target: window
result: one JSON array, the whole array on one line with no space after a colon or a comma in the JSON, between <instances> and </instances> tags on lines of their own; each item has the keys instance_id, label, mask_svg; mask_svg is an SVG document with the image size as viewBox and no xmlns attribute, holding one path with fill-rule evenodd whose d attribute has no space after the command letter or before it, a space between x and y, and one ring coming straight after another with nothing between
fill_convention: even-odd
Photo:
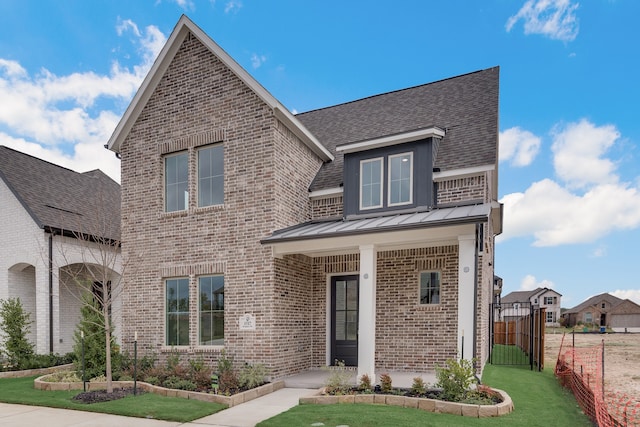
<instances>
[{"instance_id":1,"label":"window","mask_svg":"<svg viewBox=\"0 0 640 427\"><path fill-rule=\"evenodd\" d=\"M440 304L440 272L421 272L420 275L420 304Z\"/></svg>"},{"instance_id":2,"label":"window","mask_svg":"<svg viewBox=\"0 0 640 427\"><path fill-rule=\"evenodd\" d=\"M203 148L198 151L198 207L224 204L224 159L223 144Z\"/></svg>"},{"instance_id":3,"label":"window","mask_svg":"<svg viewBox=\"0 0 640 427\"><path fill-rule=\"evenodd\" d=\"M556 321L556 312L554 311L549 311L547 312L546 313L546 323L555 323Z\"/></svg>"},{"instance_id":4,"label":"window","mask_svg":"<svg viewBox=\"0 0 640 427\"><path fill-rule=\"evenodd\" d=\"M544 303L547 305L552 305L554 302L554 297L544 297Z\"/></svg>"},{"instance_id":5,"label":"window","mask_svg":"<svg viewBox=\"0 0 640 427\"><path fill-rule=\"evenodd\" d=\"M382 193L383 189L382 184L383 158L378 158L374 159L366 160L360 162L360 210L378 208L382 207Z\"/></svg>"},{"instance_id":6,"label":"window","mask_svg":"<svg viewBox=\"0 0 640 427\"><path fill-rule=\"evenodd\" d=\"M412 204L413 153L404 153L401 154L389 156L388 206L408 204Z\"/></svg>"},{"instance_id":7,"label":"window","mask_svg":"<svg viewBox=\"0 0 640 427\"><path fill-rule=\"evenodd\" d=\"M604 308L602 309L606 308L606 303L603 302L601 305L601 308Z\"/></svg>"},{"instance_id":8,"label":"window","mask_svg":"<svg viewBox=\"0 0 640 427\"><path fill-rule=\"evenodd\" d=\"M204 277L199 277L199 345L224 345L224 276L220 275Z\"/></svg>"},{"instance_id":9,"label":"window","mask_svg":"<svg viewBox=\"0 0 640 427\"><path fill-rule=\"evenodd\" d=\"M166 344L170 346L176 346L189 345L189 279L184 278L172 279L166 280Z\"/></svg>"},{"instance_id":10,"label":"window","mask_svg":"<svg viewBox=\"0 0 640 427\"><path fill-rule=\"evenodd\" d=\"M188 206L188 152L181 153L165 157L165 211L170 212L186 210Z\"/></svg>"},{"instance_id":11,"label":"window","mask_svg":"<svg viewBox=\"0 0 640 427\"><path fill-rule=\"evenodd\" d=\"M584 322L587 323L591 323L593 322L592 313L590 312L586 312L584 315Z\"/></svg>"}]
</instances>

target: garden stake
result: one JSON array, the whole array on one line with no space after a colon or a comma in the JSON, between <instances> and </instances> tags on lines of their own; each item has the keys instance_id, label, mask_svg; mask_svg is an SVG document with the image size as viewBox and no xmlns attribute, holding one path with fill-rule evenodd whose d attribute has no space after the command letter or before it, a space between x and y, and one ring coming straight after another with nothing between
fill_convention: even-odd
<instances>
[{"instance_id":1,"label":"garden stake","mask_svg":"<svg viewBox=\"0 0 640 427\"><path fill-rule=\"evenodd\" d=\"M82 357L82 374L83 388L83 392L86 392L85 368L85 364L84 343L84 331L81 330L81 345L82 349L81 353Z\"/></svg>"},{"instance_id":2,"label":"garden stake","mask_svg":"<svg viewBox=\"0 0 640 427\"><path fill-rule=\"evenodd\" d=\"M137 393L137 331L135 331L134 336L134 397Z\"/></svg>"}]
</instances>

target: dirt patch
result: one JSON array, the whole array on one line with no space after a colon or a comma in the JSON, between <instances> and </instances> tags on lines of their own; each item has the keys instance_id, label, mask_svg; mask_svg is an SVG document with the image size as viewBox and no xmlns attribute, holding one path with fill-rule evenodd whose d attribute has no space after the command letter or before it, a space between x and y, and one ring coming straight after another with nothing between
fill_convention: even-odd
<instances>
[{"instance_id":1,"label":"dirt patch","mask_svg":"<svg viewBox=\"0 0 640 427\"><path fill-rule=\"evenodd\" d=\"M609 334L587 333L575 333L575 347L592 347L600 345L604 339L605 355L605 366L604 370L605 384L605 391L620 392L632 396L640 396L640 334L613 333ZM562 333L546 333L545 338L545 366L554 369L557 360L562 339ZM572 344L572 334L565 334L565 346Z\"/></svg>"},{"instance_id":2,"label":"dirt patch","mask_svg":"<svg viewBox=\"0 0 640 427\"><path fill-rule=\"evenodd\" d=\"M84 392L80 393L73 398L74 401L81 403L89 404L94 403L105 402L120 399L133 394L135 390L132 388L115 388L112 393L107 393L106 390L99 390ZM142 390L138 389L136 393L141 395L143 392Z\"/></svg>"}]
</instances>

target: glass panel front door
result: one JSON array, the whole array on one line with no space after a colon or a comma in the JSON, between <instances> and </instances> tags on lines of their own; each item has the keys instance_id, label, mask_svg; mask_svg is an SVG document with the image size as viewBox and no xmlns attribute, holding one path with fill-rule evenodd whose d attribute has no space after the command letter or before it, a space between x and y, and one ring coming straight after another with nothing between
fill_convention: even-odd
<instances>
[{"instance_id":1,"label":"glass panel front door","mask_svg":"<svg viewBox=\"0 0 640 427\"><path fill-rule=\"evenodd\" d=\"M331 287L331 361L334 365L336 360L343 361L346 366L357 366L358 330L358 290L359 292L358 276L337 276L332 278Z\"/></svg>"}]
</instances>

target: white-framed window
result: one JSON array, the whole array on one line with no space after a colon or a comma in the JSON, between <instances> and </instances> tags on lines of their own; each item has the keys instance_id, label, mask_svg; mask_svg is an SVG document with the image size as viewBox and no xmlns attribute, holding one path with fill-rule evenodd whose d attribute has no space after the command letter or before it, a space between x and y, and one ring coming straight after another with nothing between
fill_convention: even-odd
<instances>
[{"instance_id":1,"label":"white-framed window","mask_svg":"<svg viewBox=\"0 0 640 427\"><path fill-rule=\"evenodd\" d=\"M198 207L203 207L215 205L220 205L224 203L224 148L222 144L210 145L197 150L198 165L197 174L198 179L197 183L198 201Z\"/></svg>"},{"instance_id":2,"label":"white-framed window","mask_svg":"<svg viewBox=\"0 0 640 427\"><path fill-rule=\"evenodd\" d=\"M552 297L546 296L548 297L544 297L544 301L545 305L552 305L554 302L554 297Z\"/></svg>"},{"instance_id":3,"label":"white-framed window","mask_svg":"<svg viewBox=\"0 0 640 427\"><path fill-rule=\"evenodd\" d=\"M382 157L370 159L360 161L360 198L359 205L361 210L380 208L383 206L383 181L382 183L384 161Z\"/></svg>"},{"instance_id":4,"label":"white-framed window","mask_svg":"<svg viewBox=\"0 0 640 427\"><path fill-rule=\"evenodd\" d=\"M428 305L433 304L439 304L440 302L441 276L439 271L426 271L420 273L419 293L419 300L420 304Z\"/></svg>"},{"instance_id":5,"label":"white-framed window","mask_svg":"<svg viewBox=\"0 0 640 427\"><path fill-rule=\"evenodd\" d=\"M409 152L390 156L388 158L389 165L388 168L388 206L395 206L409 204L413 203L413 153Z\"/></svg>"},{"instance_id":6,"label":"white-framed window","mask_svg":"<svg viewBox=\"0 0 640 427\"><path fill-rule=\"evenodd\" d=\"M556 312L554 311L547 311L546 314L546 323L555 323L556 321Z\"/></svg>"},{"instance_id":7,"label":"white-framed window","mask_svg":"<svg viewBox=\"0 0 640 427\"><path fill-rule=\"evenodd\" d=\"M188 200L189 196L188 189L188 178L189 174L188 161L188 152L184 151L176 154L168 155L164 157L165 187L165 211L170 212L186 210L188 206Z\"/></svg>"},{"instance_id":8,"label":"white-framed window","mask_svg":"<svg viewBox=\"0 0 640 427\"><path fill-rule=\"evenodd\" d=\"M606 308L606 303L604 302L602 302L601 307L601 308L605 309L603 308Z\"/></svg>"},{"instance_id":9,"label":"white-framed window","mask_svg":"<svg viewBox=\"0 0 640 427\"><path fill-rule=\"evenodd\" d=\"M592 323L593 321L593 319L592 312L586 312L584 315L584 322L587 323Z\"/></svg>"},{"instance_id":10,"label":"white-framed window","mask_svg":"<svg viewBox=\"0 0 640 427\"><path fill-rule=\"evenodd\" d=\"M209 276L199 277L198 281L199 293L199 334L199 345L224 345L224 275L213 275Z\"/></svg>"},{"instance_id":11,"label":"white-framed window","mask_svg":"<svg viewBox=\"0 0 640 427\"><path fill-rule=\"evenodd\" d=\"M165 294L166 334L165 344L168 346L184 346L189 345L189 279L186 278L165 279Z\"/></svg>"}]
</instances>

